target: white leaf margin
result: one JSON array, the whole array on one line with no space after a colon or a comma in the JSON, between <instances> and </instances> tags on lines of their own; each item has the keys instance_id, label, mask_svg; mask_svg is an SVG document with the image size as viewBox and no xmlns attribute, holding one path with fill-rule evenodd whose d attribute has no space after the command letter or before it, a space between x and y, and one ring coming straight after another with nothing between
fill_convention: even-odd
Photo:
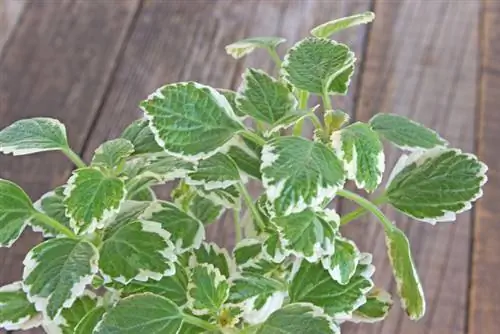
<instances>
[{"instance_id":1,"label":"white leaf margin","mask_svg":"<svg viewBox=\"0 0 500 334\"><path fill-rule=\"evenodd\" d=\"M240 118L236 115L231 106L225 97L215 89L209 86L203 85L196 82L182 82L178 83L165 85L159 88L149 95L146 101L148 101L155 97L161 99L165 99L165 97L161 91L167 87L182 86L186 86L189 84L193 84L195 88L202 89L207 89L214 98L214 102L223 109L227 116L240 125L244 129L245 127ZM223 145L211 151L198 153L193 155L185 154L171 151L165 148L165 141L160 136L158 129L153 124L153 116L149 115L145 109L141 106L140 108L144 113L144 118L148 121L148 125L154 135L156 141L161 148L168 154L188 161L193 162L208 158L218 153L228 149L231 144L231 140L229 140Z\"/></svg>"},{"instance_id":2,"label":"white leaf margin","mask_svg":"<svg viewBox=\"0 0 500 334\"><path fill-rule=\"evenodd\" d=\"M73 284L70 290L71 294L69 298L64 302L61 309L59 309L55 317L52 321L56 324L61 324L64 320L61 315L62 309L71 307L77 298L83 295L87 286L91 284L94 276L99 270L98 266L99 252L95 246L89 242L87 242L94 250L94 255L90 260L90 274L83 276L81 276L79 281ZM50 319L46 312L47 307L49 303L49 299L53 296L54 291L47 297L32 296L30 286L24 283L27 278L40 263L33 258L33 251L29 251L23 262L24 268L22 279L23 277L22 289L26 294L29 301L33 303L36 310L42 313L44 319Z\"/></svg>"},{"instance_id":3,"label":"white leaf margin","mask_svg":"<svg viewBox=\"0 0 500 334\"><path fill-rule=\"evenodd\" d=\"M353 142L352 149L352 161L347 161L343 147L344 143L343 134L347 129L341 129L333 132L330 138L330 142L332 143L332 147L339 159L341 159L344 163L344 169L346 173L347 179L354 180L357 188L363 189L367 186L364 180L359 180L357 177L358 166L357 162L358 152L357 147ZM381 183L385 169L385 155L382 147L377 157L376 167L378 172L376 181L379 186Z\"/></svg>"},{"instance_id":4,"label":"white leaf margin","mask_svg":"<svg viewBox=\"0 0 500 334\"><path fill-rule=\"evenodd\" d=\"M121 207L127 198L127 190L123 181L124 180L120 180L122 183L122 197L116 207L108 208L105 209L102 214L102 216L98 221L97 217L93 217L91 222L84 230L86 235L95 232L96 230L105 228L107 222L116 215L117 215ZM72 193L77 187L76 183L78 176L78 169L76 169L68 180L63 192L64 198L64 202L70 197ZM81 228L76 220L72 217L67 208L66 203L63 204L66 206L65 216L70 219L70 226L74 231L78 233L82 232ZM93 169L95 168L89 167L84 167L87 169Z\"/></svg>"},{"instance_id":5,"label":"white leaf margin","mask_svg":"<svg viewBox=\"0 0 500 334\"><path fill-rule=\"evenodd\" d=\"M281 196L285 186L286 181L288 178L277 181L273 178L266 177L264 172L265 168L270 167L278 160L279 155L274 153L275 147L269 142L263 146L261 157L261 165L262 183L265 189L268 201L272 203ZM332 199L335 195L338 189L342 187L345 180L345 178L341 185L324 188L318 185L315 192L315 195L308 204L301 195L297 202L289 205L281 216L286 216L291 214L300 212L308 208L317 209L321 209L323 202L327 199ZM272 209L269 214L275 214Z\"/></svg>"},{"instance_id":6,"label":"white leaf margin","mask_svg":"<svg viewBox=\"0 0 500 334\"><path fill-rule=\"evenodd\" d=\"M442 216L430 218L417 218L406 212L404 214L416 220L428 223L434 225L439 222L454 222L458 214L468 211L472 208L472 202L476 201L483 196L482 186L488 181L487 170L488 172L488 166L479 160L474 154L468 153L464 153L459 149L452 149L442 146L438 146L428 150L417 150L409 155L405 154L402 154L391 171L385 187L387 189L391 184L395 177L406 167L414 163L415 163L417 167L424 163L426 160L434 158L444 153L452 151L459 155L466 156L469 160L473 160L481 166L478 174L476 175L481 177L481 181L478 188L478 192L469 200L464 202L464 207L456 212L450 211L446 211Z\"/></svg>"},{"instance_id":7,"label":"white leaf margin","mask_svg":"<svg viewBox=\"0 0 500 334\"><path fill-rule=\"evenodd\" d=\"M5 321L0 323L0 328L4 328L6 330L26 330L37 327L41 325L42 319L41 314L37 314L33 316L27 316L20 318L15 321ZM0 288L0 292L8 292L23 291L22 286L22 281L17 281L1 287ZM0 302L0 309L2 305Z\"/></svg>"},{"instance_id":8,"label":"white leaf margin","mask_svg":"<svg viewBox=\"0 0 500 334\"><path fill-rule=\"evenodd\" d=\"M189 282L187 288L187 301L186 306L191 310L193 314L198 316L210 314L210 310L206 309L200 309L194 307L195 301L191 294L191 290L195 289L197 287L190 277ZM220 270L212 264L202 263L197 265L197 267L201 267L207 270L208 275L215 274L213 283L216 290L220 284L227 282L227 278L221 274ZM229 283L225 298L223 304L229 296Z\"/></svg>"},{"instance_id":9,"label":"white leaf margin","mask_svg":"<svg viewBox=\"0 0 500 334\"><path fill-rule=\"evenodd\" d=\"M355 273L357 267L359 263L361 254L357 246L353 241L343 237L337 235L335 242L335 245L338 238L342 242L350 244L354 249L355 256L354 261L354 270L350 273L349 278L347 282L343 282L340 271L340 264L335 265L337 266L332 267L332 256L335 256L335 253L329 256L323 257L321 260L323 266L329 273L332 278L340 284L343 285L348 284L348 282L352 277Z\"/></svg>"},{"instance_id":10,"label":"white leaf margin","mask_svg":"<svg viewBox=\"0 0 500 334\"><path fill-rule=\"evenodd\" d=\"M109 275L101 268L100 272L105 283L109 283L115 281L126 285L127 284L134 280L145 282L150 279L158 281L166 276L171 276L175 275L175 262L178 260L175 252L175 247L171 240L171 234L167 231L163 229L160 223L140 219L136 221L141 222L141 227L142 231L159 235L163 238L166 243L166 248L156 251L163 256L169 266L164 272L154 272L150 270L138 268L138 274L131 278L127 278L123 276L119 276L117 277Z\"/></svg>"}]
</instances>

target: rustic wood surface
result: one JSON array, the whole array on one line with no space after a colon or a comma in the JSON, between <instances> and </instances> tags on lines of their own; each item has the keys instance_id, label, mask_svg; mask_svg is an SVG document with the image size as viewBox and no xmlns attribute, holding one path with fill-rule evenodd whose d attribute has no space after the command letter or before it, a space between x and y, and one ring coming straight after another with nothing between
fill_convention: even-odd
<instances>
[{"instance_id":1,"label":"rustic wood surface","mask_svg":"<svg viewBox=\"0 0 500 334\"><path fill-rule=\"evenodd\" d=\"M225 54L223 46L244 37L262 35L277 35L289 39L287 46L306 35L311 27L332 18L372 9L377 13L376 23L340 33L337 39L350 45L358 56L358 70L348 96L334 101L335 106L346 110L355 119L366 121L377 111L392 112L408 116L436 129L455 146L467 151L475 151L490 165L489 180L484 197L473 212L460 215L457 223L434 226L412 221L392 212L386 211L409 236L428 302L427 315L418 323L409 322L397 303L387 321L373 325L346 325L342 333L432 333L497 333L500 326L499 292L497 285L500 261L500 233L496 226L499 214L500 187L498 150L495 146L500 140L500 16L500 2L473 0L362 0L358 1L298 0L217 0L155 1L151 0L103 1L66 0L50 1L26 1L4 0L0 5L0 128L20 118L45 115L58 118L66 124L72 146L88 160L96 147L104 140L115 137L133 120L139 117L138 102L161 84L190 79L218 87L238 88L243 68L250 66L272 71L274 66L263 51L237 62ZM26 157L0 157L0 177L10 179L22 185L34 199L67 179L73 165L59 154L49 153ZM373 252L377 270L375 278L377 284L394 292L394 284L386 258L383 233L374 219L366 218L348 225L346 232L356 240L363 251ZM0 249L0 285L19 278L23 256L40 237L28 232L11 250ZM234 239L231 221L228 217L210 228L209 237L231 248ZM391 168L398 156L398 151L388 149L387 169ZM344 214L353 208L349 203L342 202L339 207Z\"/></svg>"}]
</instances>

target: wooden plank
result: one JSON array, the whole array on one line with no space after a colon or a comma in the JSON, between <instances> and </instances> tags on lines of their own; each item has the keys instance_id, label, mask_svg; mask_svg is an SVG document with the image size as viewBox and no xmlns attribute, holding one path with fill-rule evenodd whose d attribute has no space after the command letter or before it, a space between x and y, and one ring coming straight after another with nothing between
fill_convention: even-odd
<instances>
[{"instance_id":1,"label":"wooden plank","mask_svg":"<svg viewBox=\"0 0 500 334\"><path fill-rule=\"evenodd\" d=\"M23 0L3 0L0 4L0 55L1 55L3 47L17 23L20 17L26 2Z\"/></svg>"},{"instance_id":2,"label":"wooden plank","mask_svg":"<svg viewBox=\"0 0 500 334\"><path fill-rule=\"evenodd\" d=\"M236 61L225 54L224 46L239 39L252 36L271 35L286 37L289 41L287 46L308 35L309 28L333 18L367 10L371 4L370 0L323 2L313 0L303 1L221 1L209 4L205 1L173 2L166 3L154 2L146 2L116 75L114 82L100 113L100 118L93 132L85 154L88 158L97 146L104 140L118 136L124 127L140 116L135 106L157 87L165 83L186 80L192 80L215 86L236 89L239 85L241 72L248 66L272 70L274 65L264 51L259 51L240 61ZM208 237L231 248L234 244L232 223L229 217L210 227ZM364 27L340 34L338 39L354 46L356 51L360 51L364 38ZM352 106L353 96L351 95L341 102L347 109Z\"/></svg>"},{"instance_id":3,"label":"wooden plank","mask_svg":"<svg viewBox=\"0 0 500 334\"><path fill-rule=\"evenodd\" d=\"M500 291L497 286L500 272L500 259L498 255L500 248L498 241L500 237L498 226L500 195L500 158L498 154L498 144L500 140L500 102L497 95L500 90L500 62L498 56L500 49L500 3L496 1L483 1L483 9L481 19L481 44L480 93L478 107L478 156L489 166L488 181L484 189L484 195L476 207L474 224L472 268L469 313L469 333L492 333L497 332L500 325L500 305L496 302L500 297Z\"/></svg>"},{"instance_id":4,"label":"wooden plank","mask_svg":"<svg viewBox=\"0 0 500 334\"><path fill-rule=\"evenodd\" d=\"M0 60L0 129L21 118L37 116L51 116L59 119L67 125L69 141L77 151L81 149L114 67L115 61L137 8L139 1L133 0L116 3L77 1L61 1L55 4L30 3L26 8L22 19L11 36L11 39ZM65 182L72 167L69 161L58 153L49 153L23 157L0 157L0 177L14 181L20 185L35 199L50 189ZM19 279L22 268L21 263L27 251L41 239L38 234L26 233L13 248L0 250L0 285Z\"/></svg>"},{"instance_id":5,"label":"wooden plank","mask_svg":"<svg viewBox=\"0 0 500 334\"><path fill-rule=\"evenodd\" d=\"M474 113L475 109L479 2L475 1L405 1L377 1L375 11L377 18L371 30L356 117L366 122L375 112L392 112L407 116L438 130L453 146L472 152L474 139ZM466 329L471 213L460 214L455 224L443 224L434 227L425 223L412 221L390 210L385 211L409 235L416 264L422 280L428 303L427 314L419 323L409 321L397 301L387 321L374 325L345 325L345 333L437 333L465 333ZM344 230L356 240L363 251L374 252L374 263L376 267L375 282L395 293L395 288L386 254L383 232L376 220L369 218L352 223ZM390 148L387 158L387 168L391 169L400 152ZM471 331L471 333L488 333L488 331Z\"/></svg>"}]
</instances>

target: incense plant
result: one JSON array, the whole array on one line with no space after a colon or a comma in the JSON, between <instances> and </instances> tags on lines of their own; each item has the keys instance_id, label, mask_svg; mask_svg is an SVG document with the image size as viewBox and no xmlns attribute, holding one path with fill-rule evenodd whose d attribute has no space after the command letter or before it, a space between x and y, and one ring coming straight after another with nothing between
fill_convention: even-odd
<instances>
[{"instance_id":1,"label":"incense plant","mask_svg":"<svg viewBox=\"0 0 500 334\"><path fill-rule=\"evenodd\" d=\"M0 152L23 155L46 151L61 151L77 166L68 181L33 202L19 186L7 180L0 180L0 246L10 247L27 227L44 234L45 240L26 255L22 280L0 288L0 326L11 331L42 326L47 333L109 334L218 333L266 334L339 333L342 322L374 322L384 320L393 303L390 294L374 285L372 255L358 249L354 241L343 236L341 227L367 213L374 214L385 230L387 250L402 307L411 319L417 320L425 314L425 299L406 235L378 208L385 203L417 221L434 224L455 220L455 214L468 210L481 193L487 167L474 156L453 148L434 131L396 114L377 114L368 122L349 123L347 114L332 107L332 97L346 94L355 68L355 56L349 47L330 38L336 31L372 21L374 13L365 13L323 24L311 30L312 36L297 42L281 57L277 52L284 39L268 37L246 39L227 46L226 51L237 59L257 49L268 50L280 72L275 77L259 69L247 68L237 92L190 82L166 84L139 104L145 117L132 123L119 138L102 143L87 166L69 146L64 125L54 118L21 119L0 132ZM231 252L205 240L205 228L228 210L235 214L236 245ZM385 165L383 140L402 150L402 157L381 187ZM334 197L346 198L360 207L341 217L329 205ZM157 199L153 186L177 180L169 201ZM246 187L249 181L262 185L263 193L253 198ZM364 193L377 193L373 201L345 188L348 181ZM315 128L314 138L302 137L302 126L308 122ZM309 109L308 99L313 94L323 99L321 105Z\"/></svg>"}]
</instances>

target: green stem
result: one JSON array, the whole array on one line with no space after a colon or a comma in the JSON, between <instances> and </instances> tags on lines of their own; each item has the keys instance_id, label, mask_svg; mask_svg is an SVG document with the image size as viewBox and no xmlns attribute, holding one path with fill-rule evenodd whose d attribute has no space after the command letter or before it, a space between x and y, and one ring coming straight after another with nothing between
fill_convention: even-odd
<instances>
[{"instance_id":1,"label":"green stem","mask_svg":"<svg viewBox=\"0 0 500 334\"><path fill-rule=\"evenodd\" d=\"M267 49L271 57L276 64L277 67L281 69L282 63L281 59L277 52L275 48L268 47Z\"/></svg>"},{"instance_id":2,"label":"green stem","mask_svg":"<svg viewBox=\"0 0 500 334\"><path fill-rule=\"evenodd\" d=\"M323 89L322 100L323 100L324 110L333 110L330 98L326 89Z\"/></svg>"},{"instance_id":3,"label":"green stem","mask_svg":"<svg viewBox=\"0 0 500 334\"><path fill-rule=\"evenodd\" d=\"M356 209L341 217L340 224L344 225L367 214L369 212L363 207L359 207L361 208ZM387 198L385 196L381 196L372 201L373 204L378 206L387 202Z\"/></svg>"},{"instance_id":4,"label":"green stem","mask_svg":"<svg viewBox=\"0 0 500 334\"><path fill-rule=\"evenodd\" d=\"M68 148L62 150L62 151L78 168L82 168L86 167L86 165L84 161L72 150L68 146Z\"/></svg>"},{"instance_id":5,"label":"green stem","mask_svg":"<svg viewBox=\"0 0 500 334\"><path fill-rule=\"evenodd\" d=\"M298 105L299 110L304 110L308 107L307 106L309 95L308 91L303 90L299 90L298 93L299 103L299 107ZM301 136L304 122L304 119L300 119L295 125L293 129L293 135L296 136Z\"/></svg>"},{"instance_id":6,"label":"green stem","mask_svg":"<svg viewBox=\"0 0 500 334\"><path fill-rule=\"evenodd\" d=\"M266 142L263 138L251 131L247 130L240 132L240 134L248 139L261 146L265 145L266 143Z\"/></svg>"},{"instance_id":7,"label":"green stem","mask_svg":"<svg viewBox=\"0 0 500 334\"><path fill-rule=\"evenodd\" d=\"M188 314L183 313L182 316L183 320L188 323L193 325L204 329L211 332L220 333L220 330L218 326L210 323L204 320Z\"/></svg>"},{"instance_id":8,"label":"green stem","mask_svg":"<svg viewBox=\"0 0 500 334\"><path fill-rule=\"evenodd\" d=\"M242 238L242 229L240 215L240 210L235 208L234 210L233 208L233 218L235 231L235 235L236 243L238 243Z\"/></svg>"},{"instance_id":9,"label":"green stem","mask_svg":"<svg viewBox=\"0 0 500 334\"><path fill-rule=\"evenodd\" d=\"M41 212L34 212L32 217L38 220L47 226L52 228L65 235L70 238L76 239L77 237L74 233L74 232L54 219L45 214Z\"/></svg>"},{"instance_id":10,"label":"green stem","mask_svg":"<svg viewBox=\"0 0 500 334\"><path fill-rule=\"evenodd\" d=\"M323 126L321 122L317 116L312 112L309 116L309 117L311 120L316 129L323 129Z\"/></svg>"},{"instance_id":11,"label":"green stem","mask_svg":"<svg viewBox=\"0 0 500 334\"><path fill-rule=\"evenodd\" d=\"M254 218L254 219L261 230L265 230L265 224L262 219L255 205L251 196L248 192L246 188L243 184L239 183L238 187L243 196L245 202L248 208L251 212Z\"/></svg>"},{"instance_id":12,"label":"green stem","mask_svg":"<svg viewBox=\"0 0 500 334\"><path fill-rule=\"evenodd\" d=\"M374 203L348 190L343 189L338 191L337 190L337 194L342 197L349 199L355 202L361 206L361 207L375 215L383 225L386 230L392 230L393 226L391 222L387 218ZM341 223L342 225L342 220Z\"/></svg>"}]
</instances>

